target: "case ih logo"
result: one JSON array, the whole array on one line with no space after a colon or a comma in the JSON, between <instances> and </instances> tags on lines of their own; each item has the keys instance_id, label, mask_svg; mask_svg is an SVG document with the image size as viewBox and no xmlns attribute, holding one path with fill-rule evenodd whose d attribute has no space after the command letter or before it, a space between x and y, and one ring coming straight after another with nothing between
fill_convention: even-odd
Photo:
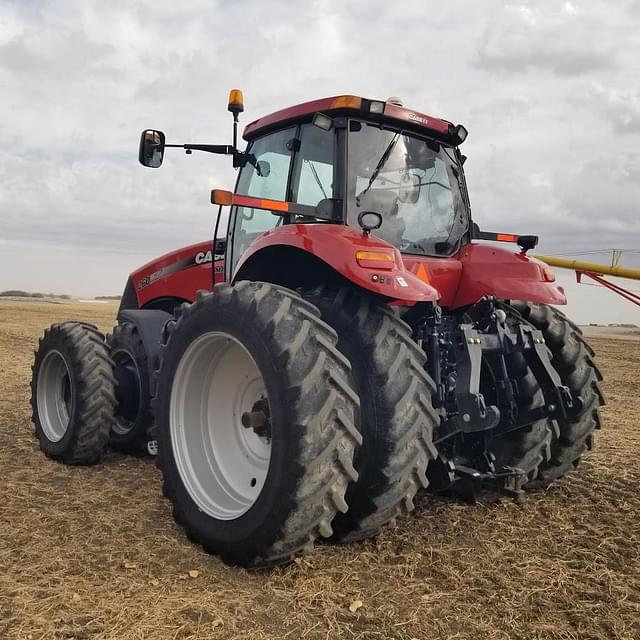
<instances>
[{"instance_id":1,"label":"case ih logo","mask_svg":"<svg viewBox=\"0 0 640 640\"><path fill-rule=\"evenodd\" d=\"M427 126L428 122L427 118L414 113L409 113L408 115L408 119L412 121L416 122L422 125Z\"/></svg>"},{"instance_id":2,"label":"case ih logo","mask_svg":"<svg viewBox=\"0 0 640 640\"><path fill-rule=\"evenodd\" d=\"M211 250L196 253L194 256L175 262L160 269L144 277L137 282L137 289L142 289L152 284L158 280L180 270L213 262L213 261L222 259L225 256L219 255L213 255Z\"/></svg>"},{"instance_id":3,"label":"case ih logo","mask_svg":"<svg viewBox=\"0 0 640 640\"><path fill-rule=\"evenodd\" d=\"M198 264L202 264L208 262L212 262L212 253L210 250L206 252L200 252L195 255L195 263Z\"/></svg>"}]
</instances>

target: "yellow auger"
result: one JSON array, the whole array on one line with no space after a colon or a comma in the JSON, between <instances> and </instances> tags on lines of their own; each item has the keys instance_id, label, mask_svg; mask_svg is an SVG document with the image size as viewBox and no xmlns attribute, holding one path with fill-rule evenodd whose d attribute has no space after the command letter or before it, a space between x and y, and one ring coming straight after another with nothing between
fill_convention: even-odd
<instances>
[{"instance_id":1,"label":"yellow auger","mask_svg":"<svg viewBox=\"0 0 640 640\"><path fill-rule=\"evenodd\" d=\"M603 276L605 275L636 280L640 280L640 269L621 267L616 264L616 255L614 252L614 263L611 265L607 265L571 259L540 255L533 256L551 266L561 268L575 270L577 282L580 283L583 275L588 277L603 286L613 291L636 305L640 306L640 295L621 286L607 280Z\"/></svg>"},{"instance_id":2,"label":"yellow auger","mask_svg":"<svg viewBox=\"0 0 640 640\"><path fill-rule=\"evenodd\" d=\"M636 269L624 267L608 265L544 255L532 255L536 258L544 262L550 266L568 269L583 273L590 273L598 275L606 275L637 280L640 280L640 269Z\"/></svg>"}]
</instances>

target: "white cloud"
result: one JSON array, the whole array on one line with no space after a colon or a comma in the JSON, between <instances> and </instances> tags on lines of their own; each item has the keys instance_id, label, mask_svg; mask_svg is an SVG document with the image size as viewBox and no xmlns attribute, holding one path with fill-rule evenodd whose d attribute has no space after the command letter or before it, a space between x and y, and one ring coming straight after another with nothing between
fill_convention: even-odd
<instances>
[{"instance_id":1,"label":"white cloud","mask_svg":"<svg viewBox=\"0 0 640 640\"><path fill-rule=\"evenodd\" d=\"M585 86L577 96L577 100L599 111L603 120L611 124L617 134L640 133L640 86L608 87L596 82ZM629 82L634 82L636 77L632 77Z\"/></svg>"},{"instance_id":2,"label":"white cloud","mask_svg":"<svg viewBox=\"0 0 640 640\"><path fill-rule=\"evenodd\" d=\"M239 87L245 90L244 123L288 104L344 92L382 98L399 94L407 106L465 124L471 133L464 147L474 215L484 229L539 233L545 250L640 245L636 211L640 178L638 147L640 96L635 70L640 54L638 2L619 6L599 0L562 2L436 1L408 0L401 7L378 0L360 1L317 0L305 3L248 0L116 1L83 0L22 2L4 0L0 22L0 289L15 287L106 294L121 290L128 268L172 248L211 236L215 211L207 202L210 188L232 186L235 175L227 158L168 152L162 170L146 170L136 163L139 132L146 125L166 130L169 142L229 142L232 125L225 106L228 88ZM26 258L16 270L17 256Z\"/></svg>"},{"instance_id":3,"label":"white cloud","mask_svg":"<svg viewBox=\"0 0 640 640\"><path fill-rule=\"evenodd\" d=\"M556 2L536 2L506 3L489 24L483 34L478 51L476 63L480 68L499 69L516 74L531 69L542 69L564 76L576 76L620 65L622 51L630 44L634 35L628 30L628 26L611 5L597 2L583 3L585 7L567 2L562 5Z\"/></svg>"}]
</instances>

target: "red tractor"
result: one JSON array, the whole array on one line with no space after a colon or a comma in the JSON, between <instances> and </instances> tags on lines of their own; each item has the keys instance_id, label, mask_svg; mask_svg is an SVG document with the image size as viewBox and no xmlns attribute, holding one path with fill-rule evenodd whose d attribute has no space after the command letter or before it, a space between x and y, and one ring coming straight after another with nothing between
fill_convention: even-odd
<instances>
[{"instance_id":1,"label":"red tractor","mask_svg":"<svg viewBox=\"0 0 640 640\"><path fill-rule=\"evenodd\" d=\"M258 119L245 127L246 150L237 146L237 115L243 111L242 93L234 89L228 103L234 118L233 145L166 144L163 132L147 129L141 136L139 159L144 166L160 167L166 147L228 155L239 172L235 192L213 190L212 202L220 206L213 239L166 254L130 274L112 335L106 337L82 321L57 324L46 330L36 354L32 384L33 418L41 448L50 457L73 465L97 462L108 445L133 452L156 447L166 494L189 538L227 561L257 568L287 562L321 536L343 541L363 539L413 509L416 493L423 488L473 497L486 490L519 497L526 488L544 487L576 466L600 424L601 376L579 328L552 305L566 304L565 296L548 267L527 254L538 238L481 231L472 220L460 146L468 134L464 127L402 107L398 100L381 101L346 95L307 102ZM515 243L517 251L494 241ZM226 238L219 237L225 219Z\"/></svg>"}]
</instances>

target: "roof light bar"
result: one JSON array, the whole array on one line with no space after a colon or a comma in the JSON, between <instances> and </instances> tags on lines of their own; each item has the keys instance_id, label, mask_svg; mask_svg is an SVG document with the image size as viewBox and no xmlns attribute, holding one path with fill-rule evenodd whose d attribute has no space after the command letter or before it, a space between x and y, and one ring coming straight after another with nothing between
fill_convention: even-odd
<instances>
[{"instance_id":1,"label":"roof light bar","mask_svg":"<svg viewBox=\"0 0 640 640\"><path fill-rule=\"evenodd\" d=\"M339 96L334 99L330 107L336 109L341 108L346 108L360 110L362 105L362 98L356 96L348 95L343 96Z\"/></svg>"}]
</instances>

